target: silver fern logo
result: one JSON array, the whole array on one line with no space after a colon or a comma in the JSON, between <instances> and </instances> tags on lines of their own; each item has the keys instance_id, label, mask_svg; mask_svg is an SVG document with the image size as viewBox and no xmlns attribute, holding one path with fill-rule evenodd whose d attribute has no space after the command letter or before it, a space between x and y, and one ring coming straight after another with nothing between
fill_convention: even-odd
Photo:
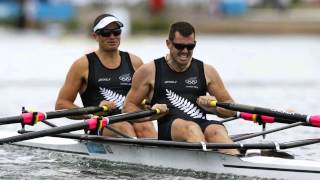
<instances>
[{"instance_id":1,"label":"silver fern logo","mask_svg":"<svg viewBox=\"0 0 320 180\"><path fill-rule=\"evenodd\" d=\"M120 76L119 75L119 80L126 82L130 82L131 81L131 77L129 73L128 74L124 74Z\"/></svg>"},{"instance_id":2,"label":"silver fern logo","mask_svg":"<svg viewBox=\"0 0 320 180\"><path fill-rule=\"evenodd\" d=\"M177 108L186 114L193 118L200 118L205 119L205 117L200 110L196 105L192 103L188 100L178 95L174 92L170 90L166 89L166 93L167 97L173 106Z\"/></svg>"},{"instance_id":3,"label":"silver fern logo","mask_svg":"<svg viewBox=\"0 0 320 180\"><path fill-rule=\"evenodd\" d=\"M197 84L197 77L192 77L187 79L186 78L185 83L189 85L193 85Z\"/></svg>"},{"instance_id":4,"label":"silver fern logo","mask_svg":"<svg viewBox=\"0 0 320 180\"><path fill-rule=\"evenodd\" d=\"M126 97L122 95L106 88L103 88L99 87L101 95L106 99L104 100L112 101L117 105L115 106L121 110L123 107L124 102L125 98Z\"/></svg>"}]
</instances>

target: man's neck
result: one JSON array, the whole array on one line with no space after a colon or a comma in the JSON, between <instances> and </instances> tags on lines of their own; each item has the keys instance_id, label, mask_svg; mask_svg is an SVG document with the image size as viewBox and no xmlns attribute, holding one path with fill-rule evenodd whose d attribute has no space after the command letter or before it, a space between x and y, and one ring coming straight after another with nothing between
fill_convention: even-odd
<instances>
[{"instance_id":1,"label":"man's neck","mask_svg":"<svg viewBox=\"0 0 320 180\"><path fill-rule=\"evenodd\" d=\"M188 64L184 65L181 65L175 62L177 61L173 60L173 59L169 53L168 55L166 55L165 59L168 65L173 71L178 72L182 72L186 71L189 67L191 63L191 60Z\"/></svg>"},{"instance_id":2,"label":"man's neck","mask_svg":"<svg viewBox=\"0 0 320 180\"><path fill-rule=\"evenodd\" d=\"M100 60L106 67L111 68L115 68L119 66L120 64L121 59L119 53L119 51L118 50L110 51L104 51L100 49L96 51L96 53L98 56Z\"/></svg>"}]
</instances>

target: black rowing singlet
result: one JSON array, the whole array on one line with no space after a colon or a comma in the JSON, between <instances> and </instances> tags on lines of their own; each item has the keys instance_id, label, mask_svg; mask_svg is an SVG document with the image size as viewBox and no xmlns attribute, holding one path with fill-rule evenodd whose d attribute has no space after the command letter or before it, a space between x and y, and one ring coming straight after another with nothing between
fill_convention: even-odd
<instances>
[{"instance_id":1,"label":"black rowing singlet","mask_svg":"<svg viewBox=\"0 0 320 180\"><path fill-rule=\"evenodd\" d=\"M155 77L155 81L154 94L152 100L152 104L159 103L165 103L169 108L169 114L162 118L158 120L158 125L162 123L166 123L174 118L180 118L188 120L198 119L202 119L206 120L206 115L205 111L200 108L196 103L197 98L200 96L206 95L207 90L206 81L204 73L204 67L203 62L193 58L190 66L186 71L182 72L176 72L171 69L166 62L165 58L163 56L162 58L154 60L156 71Z\"/></svg>"},{"instance_id":2,"label":"black rowing singlet","mask_svg":"<svg viewBox=\"0 0 320 180\"><path fill-rule=\"evenodd\" d=\"M117 108L113 113L115 114L120 113L123 106L123 103L127 94L131 87L132 77L134 70L128 53L120 51L121 62L119 67L115 69L110 69L104 66L95 52L86 55L89 63L89 68L88 83L87 88L84 93L81 94L81 98L84 106L98 106L102 100L115 101Z\"/></svg>"}]
</instances>

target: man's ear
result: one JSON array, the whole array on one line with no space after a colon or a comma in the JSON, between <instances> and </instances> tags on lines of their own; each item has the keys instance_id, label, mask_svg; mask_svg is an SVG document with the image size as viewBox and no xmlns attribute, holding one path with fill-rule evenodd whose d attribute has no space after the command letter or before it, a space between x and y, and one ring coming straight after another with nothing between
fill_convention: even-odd
<instances>
[{"instance_id":1,"label":"man's ear","mask_svg":"<svg viewBox=\"0 0 320 180\"><path fill-rule=\"evenodd\" d=\"M98 36L98 34L94 32L91 34L94 39L97 40Z\"/></svg>"},{"instance_id":2,"label":"man's ear","mask_svg":"<svg viewBox=\"0 0 320 180\"><path fill-rule=\"evenodd\" d=\"M167 47L170 49L171 45L171 41L167 39L166 42Z\"/></svg>"}]
</instances>

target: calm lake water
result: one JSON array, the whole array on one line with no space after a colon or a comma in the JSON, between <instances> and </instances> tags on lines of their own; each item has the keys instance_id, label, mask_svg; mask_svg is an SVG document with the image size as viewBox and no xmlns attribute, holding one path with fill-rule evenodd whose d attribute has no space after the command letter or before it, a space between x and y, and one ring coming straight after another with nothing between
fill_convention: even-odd
<instances>
[{"instance_id":1,"label":"calm lake water","mask_svg":"<svg viewBox=\"0 0 320 180\"><path fill-rule=\"evenodd\" d=\"M286 110L293 110L300 113L309 114L320 114L319 98L320 80L320 72L318 68L320 64L320 36L272 35L199 35L197 39L198 43L193 56L213 65L217 69L234 99L240 103ZM0 30L0 47L1 51L0 66L0 116L9 116L19 114L22 106L41 111L49 111L54 109L55 100L69 68L75 59L95 49L96 45L94 41L83 37L50 37L35 33L9 33L4 30ZM148 168L134 166L86 159L68 154L17 147L3 144L0 148L0 179L138 179L247 179L243 177L236 177L228 175L220 175L168 169ZM164 55L167 51L165 44L165 36L156 37L143 36L133 38L123 39L121 49L139 55L145 62L149 62L153 59ZM296 127L291 129L268 135L266 139L281 142L307 138L318 138L319 129L307 127ZM256 124L242 120L236 120L225 124L231 134L253 132L262 129ZM312 159L320 161L319 144L288 150L299 159ZM16 131L20 125L11 125L9 126L1 126L1 131ZM282 126L277 124L267 126L268 129ZM244 142L254 142L262 138L255 138ZM81 104L78 98L76 103Z\"/></svg>"}]
</instances>

